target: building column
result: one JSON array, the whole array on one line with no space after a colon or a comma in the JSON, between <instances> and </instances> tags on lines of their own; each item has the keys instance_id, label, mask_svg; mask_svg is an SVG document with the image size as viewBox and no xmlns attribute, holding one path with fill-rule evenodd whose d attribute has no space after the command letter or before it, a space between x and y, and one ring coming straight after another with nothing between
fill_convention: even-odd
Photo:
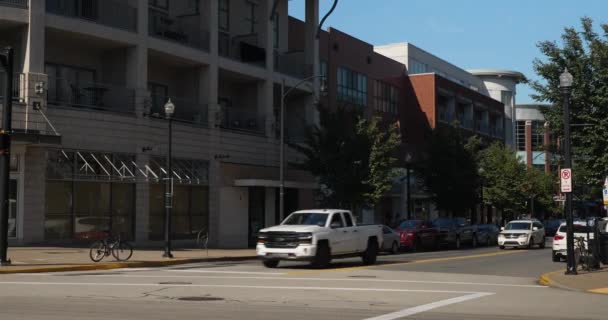
<instances>
[{"instance_id":1,"label":"building column","mask_svg":"<svg viewBox=\"0 0 608 320\"><path fill-rule=\"evenodd\" d=\"M306 0L305 9L305 26L306 30L305 35L305 62L309 70L308 74L313 75L318 75L320 71L319 50L319 39L316 38L316 35L319 23L319 0ZM319 124L319 116L314 104L315 97L319 97L320 79L317 77L312 80L313 86L313 95L309 100L308 106L306 109L306 123L317 125Z\"/></svg>"},{"instance_id":2,"label":"building column","mask_svg":"<svg viewBox=\"0 0 608 320\"><path fill-rule=\"evenodd\" d=\"M532 167L533 163L532 142L532 121L528 120L525 123L525 142L526 162L528 167Z\"/></svg>"},{"instance_id":3,"label":"building column","mask_svg":"<svg viewBox=\"0 0 608 320\"><path fill-rule=\"evenodd\" d=\"M45 33L46 23L45 19L46 15L46 0L29 0L29 22L26 35L25 33L25 53L23 69L23 73L44 73L45 53Z\"/></svg>"}]
</instances>

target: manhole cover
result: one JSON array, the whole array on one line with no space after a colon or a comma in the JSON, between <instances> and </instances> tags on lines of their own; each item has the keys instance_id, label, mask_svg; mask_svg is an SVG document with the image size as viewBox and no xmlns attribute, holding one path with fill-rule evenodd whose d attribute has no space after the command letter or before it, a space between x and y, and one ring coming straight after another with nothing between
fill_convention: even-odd
<instances>
[{"instance_id":1,"label":"manhole cover","mask_svg":"<svg viewBox=\"0 0 608 320\"><path fill-rule=\"evenodd\" d=\"M197 296L193 296L191 297L182 297L178 298L178 300L187 301L219 301L224 300L223 298L215 297L209 297Z\"/></svg>"},{"instance_id":2,"label":"manhole cover","mask_svg":"<svg viewBox=\"0 0 608 320\"><path fill-rule=\"evenodd\" d=\"M370 276L358 275L354 275L352 276L348 276L351 278L376 278L376 276Z\"/></svg>"},{"instance_id":3,"label":"manhole cover","mask_svg":"<svg viewBox=\"0 0 608 320\"><path fill-rule=\"evenodd\" d=\"M181 282L178 281L174 282L159 282L159 284L164 285L190 285L193 283L189 282Z\"/></svg>"}]
</instances>

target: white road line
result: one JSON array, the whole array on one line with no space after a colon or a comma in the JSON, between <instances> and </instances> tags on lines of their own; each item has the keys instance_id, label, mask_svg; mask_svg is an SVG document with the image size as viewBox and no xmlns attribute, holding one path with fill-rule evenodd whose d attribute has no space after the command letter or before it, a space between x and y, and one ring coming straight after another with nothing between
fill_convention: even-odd
<instances>
[{"instance_id":1,"label":"white road line","mask_svg":"<svg viewBox=\"0 0 608 320\"><path fill-rule=\"evenodd\" d=\"M437 290L398 289L380 288L359 288L337 287L301 287L269 286L228 285L198 284L171 284L149 283L94 283L72 282L26 282L6 281L4 282L0 282L0 285L29 285L42 286L46 285L51 286L114 286L121 287L119 286L131 287L135 286L148 287L197 287L220 288L255 289L299 290L344 291L360 291L383 292L407 292L430 293L467 294L467 295L476 294L480 294L489 295L494 293L467 291Z\"/></svg>"},{"instance_id":2,"label":"white road line","mask_svg":"<svg viewBox=\"0 0 608 320\"><path fill-rule=\"evenodd\" d=\"M467 295L459 297L442 300L435 302L405 309L395 312L371 318L364 319L366 320L392 320L410 316L416 314L428 311L434 309L449 305L463 302L471 300L480 298L486 296L493 295L493 293L474 293Z\"/></svg>"},{"instance_id":3,"label":"white road line","mask_svg":"<svg viewBox=\"0 0 608 320\"><path fill-rule=\"evenodd\" d=\"M174 272L195 273L207 273L228 274L248 274L267 275L284 275L287 273L278 273L258 272L236 271L232 271L210 270L176 270L173 269L169 270L163 270L161 271L168 272Z\"/></svg>"},{"instance_id":4,"label":"white road line","mask_svg":"<svg viewBox=\"0 0 608 320\"><path fill-rule=\"evenodd\" d=\"M548 288L547 286L537 285L512 284L498 283L461 282L435 281L411 280L397 280L375 279L362 279L340 278L313 278L291 277L255 277L239 276L235 277L227 276L211 276L179 275L168 275L164 276L154 275L138 275L132 274L126 275L107 273L109 274L86 275L84 276L97 277L118 277L141 278L183 278L216 279L227 279L266 280L305 281L338 281L361 282L376 282L381 283L385 282L392 283L408 283L431 284L462 285L483 286L506 287L539 288ZM273 275L281 275L279 272ZM269 273L263 273L267 275Z\"/></svg>"}]
</instances>

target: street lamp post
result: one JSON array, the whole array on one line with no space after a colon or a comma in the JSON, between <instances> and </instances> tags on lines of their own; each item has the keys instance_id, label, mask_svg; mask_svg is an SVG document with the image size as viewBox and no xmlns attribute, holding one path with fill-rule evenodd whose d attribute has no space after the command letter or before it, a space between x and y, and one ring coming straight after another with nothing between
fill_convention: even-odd
<instances>
[{"instance_id":1,"label":"street lamp post","mask_svg":"<svg viewBox=\"0 0 608 320\"><path fill-rule=\"evenodd\" d=\"M571 93L571 89L573 81L573 77L566 68L559 78L560 82L560 88L562 92L563 100L563 111L564 139L563 143L564 157L564 169L571 169L571 147L570 124L569 105ZM577 275L576 262L574 256L574 242L573 227L572 204L572 192L566 192L565 212L567 227L567 269L565 274L570 275Z\"/></svg>"},{"instance_id":2,"label":"street lamp post","mask_svg":"<svg viewBox=\"0 0 608 320\"><path fill-rule=\"evenodd\" d=\"M412 156L410 152L407 152L405 158L406 169L407 173L406 178L407 190L406 188L407 208L407 219L410 220L412 219L412 215L411 194L411 185L410 174L411 170Z\"/></svg>"},{"instance_id":3,"label":"street lamp post","mask_svg":"<svg viewBox=\"0 0 608 320\"><path fill-rule=\"evenodd\" d=\"M6 47L0 54L0 63L7 74L2 113L2 128L0 132L0 212L0 265L10 265L11 261L7 258L8 240L9 197L10 175L10 152L12 124L12 110L14 53L12 48Z\"/></svg>"},{"instance_id":4,"label":"street lamp post","mask_svg":"<svg viewBox=\"0 0 608 320\"><path fill-rule=\"evenodd\" d=\"M478 170L478 172L480 180L480 219L484 219L483 214L484 216L485 211L484 194L483 195L484 188L483 181L484 183L483 177L484 169L480 167ZM491 223L490 218L489 220L487 214L485 218L486 219L486 223Z\"/></svg>"},{"instance_id":5,"label":"street lamp post","mask_svg":"<svg viewBox=\"0 0 608 320\"><path fill-rule=\"evenodd\" d=\"M297 83L292 87L285 91L285 80L283 79L281 87L280 115L280 158L279 171L280 178L279 195L280 199L279 204L279 216L281 220L284 219L284 186L285 182L284 175L285 168L284 167L285 157L284 138L284 125L285 103L286 97L296 88L312 79L319 78L324 78L324 75L313 75L303 79ZM326 88L322 82L320 90L321 93L326 93Z\"/></svg>"},{"instance_id":6,"label":"street lamp post","mask_svg":"<svg viewBox=\"0 0 608 320\"><path fill-rule=\"evenodd\" d=\"M168 151L166 159L166 163L165 186L164 190L165 196L165 227L164 234L165 244L163 256L165 258L173 258L171 251L171 218L172 210L173 188L172 156L172 117L175 111L175 106L169 98L167 102L164 106L165 114L168 124L169 129L168 142Z\"/></svg>"}]
</instances>

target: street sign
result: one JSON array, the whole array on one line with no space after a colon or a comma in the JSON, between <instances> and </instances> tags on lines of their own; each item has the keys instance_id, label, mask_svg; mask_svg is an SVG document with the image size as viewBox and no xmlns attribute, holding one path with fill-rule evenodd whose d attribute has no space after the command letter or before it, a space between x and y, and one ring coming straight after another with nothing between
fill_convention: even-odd
<instances>
[{"instance_id":1,"label":"street sign","mask_svg":"<svg viewBox=\"0 0 608 320\"><path fill-rule=\"evenodd\" d=\"M561 184L561 192L563 193L567 193L572 192L572 173L571 169L562 169L560 170Z\"/></svg>"}]
</instances>

